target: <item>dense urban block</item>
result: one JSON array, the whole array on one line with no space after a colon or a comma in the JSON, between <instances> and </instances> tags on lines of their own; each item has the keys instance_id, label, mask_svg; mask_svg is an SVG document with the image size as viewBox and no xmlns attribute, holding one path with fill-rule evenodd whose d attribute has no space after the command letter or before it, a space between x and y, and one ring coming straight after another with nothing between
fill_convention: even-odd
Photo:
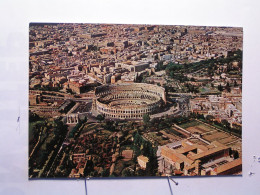
<instances>
[{"instance_id":1,"label":"dense urban block","mask_svg":"<svg viewBox=\"0 0 260 195\"><path fill-rule=\"evenodd\" d=\"M154 25L106 24L35 23L31 23L29 29L29 178L71 178L104 177L179 176L242 175L242 59L243 29L238 27L222 27Z\"/></svg>"}]
</instances>

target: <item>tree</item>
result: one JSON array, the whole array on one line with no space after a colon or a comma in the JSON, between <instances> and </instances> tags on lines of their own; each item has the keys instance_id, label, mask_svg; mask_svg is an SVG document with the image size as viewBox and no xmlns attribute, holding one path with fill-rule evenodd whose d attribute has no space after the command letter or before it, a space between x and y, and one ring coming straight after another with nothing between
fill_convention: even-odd
<instances>
[{"instance_id":1,"label":"tree","mask_svg":"<svg viewBox=\"0 0 260 195\"><path fill-rule=\"evenodd\" d=\"M207 115L206 118L206 120L211 121L215 118L215 117L211 115Z\"/></svg>"},{"instance_id":2,"label":"tree","mask_svg":"<svg viewBox=\"0 0 260 195\"><path fill-rule=\"evenodd\" d=\"M134 143L135 145L139 145L140 140L141 138L140 139L140 135L137 131L136 134L134 136Z\"/></svg>"},{"instance_id":3,"label":"tree","mask_svg":"<svg viewBox=\"0 0 260 195\"><path fill-rule=\"evenodd\" d=\"M73 94L73 91L69 88L67 88L66 91L68 93Z\"/></svg>"},{"instance_id":4,"label":"tree","mask_svg":"<svg viewBox=\"0 0 260 195\"><path fill-rule=\"evenodd\" d=\"M233 154L234 159L238 159L239 158L239 154L237 150L235 150L234 149Z\"/></svg>"},{"instance_id":5,"label":"tree","mask_svg":"<svg viewBox=\"0 0 260 195\"><path fill-rule=\"evenodd\" d=\"M239 86L238 85L236 80L235 79L234 86L235 87Z\"/></svg>"},{"instance_id":6,"label":"tree","mask_svg":"<svg viewBox=\"0 0 260 195\"><path fill-rule=\"evenodd\" d=\"M212 65L208 67L208 74L209 76L213 76L214 72L213 67Z\"/></svg>"},{"instance_id":7,"label":"tree","mask_svg":"<svg viewBox=\"0 0 260 195\"><path fill-rule=\"evenodd\" d=\"M105 123L104 128L112 131L115 131L114 121L106 121L106 125Z\"/></svg>"},{"instance_id":8,"label":"tree","mask_svg":"<svg viewBox=\"0 0 260 195\"><path fill-rule=\"evenodd\" d=\"M98 114L100 115L96 115L98 116L96 117L98 121L99 119L100 123L103 119L104 121L105 116L104 118L104 115Z\"/></svg>"},{"instance_id":9,"label":"tree","mask_svg":"<svg viewBox=\"0 0 260 195\"><path fill-rule=\"evenodd\" d=\"M165 66L164 66L162 61L161 61L159 62L158 62L157 66L156 71L160 71L165 69Z\"/></svg>"},{"instance_id":10,"label":"tree","mask_svg":"<svg viewBox=\"0 0 260 195\"><path fill-rule=\"evenodd\" d=\"M222 119L224 120L221 120L221 122L224 126L225 127L229 129L230 129L230 124L226 119Z\"/></svg>"},{"instance_id":11,"label":"tree","mask_svg":"<svg viewBox=\"0 0 260 195\"><path fill-rule=\"evenodd\" d=\"M174 71L170 71L169 75L170 75L171 78L174 78L175 76Z\"/></svg>"},{"instance_id":12,"label":"tree","mask_svg":"<svg viewBox=\"0 0 260 195\"><path fill-rule=\"evenodd\" d=\"M86 167L84 171L84 176L89 176L94 170L94 164L92 160L88 160L86 166Z\"/></svg>"},{"instance_id":13,"label":"tree","mask_svg":"<svg viewBox=\"0 0 260 195\"><path fill-rule=\"evenodd\" d=\"M109 169L105 169L101 172L101 176L104 177L108 177L109 175Z\"/></svg>"},{"instance_id":14,"label":"tree","mask_svg":"<svg viewBox=\"0 0 260 195\"><path fill-rule=\"evenodd\" d=\"M29 122L32 122L37 121L42 119L37 115L37 114L30 111L29 112Z\"/></svg>"},{"instance_id":15,"label":"tree","mask_svg":"<svg viewBox=\"0 0 260 195\"><path fill-rule=\"evenodd\" d=\"M143 121L146 125L147 124L150 122L150 116L148 114L144 114L143 117Z\"/></svg>"},{"instance_id":16,"label":"tree","mask_svg":"<svg viewBox=\"0 0 260 195\"><path fill-rule=\"evenodd\" d=\"M132 170L128 167L126 168L122 171L122 176L125 177L129 177L134 176L134 171Z\"/></svg>"},{"instance_id":17,"label":"tree","mask_svg":"<svg viewBox=\"0 0 260 195\"><path fill-rule=\"evenodd\" d=\"M221 84L218 86L218 90L220 91L223 91L223 88Z\"/></svg>"},{"instance_id":18,"label":"tree","mask_svg":"<svg viewBox=\"0 0 260 195\"><path fill-rule=\"evenodd\" d=\"M86 123L88 119L85 115L84 118L82 122L85 123Z\"/></svg>"},{"instance_id":19,"label":"tree","mask_svg":"<svg viewBox=\"0 0 260 195\"><path fill-rule=\"evenodd\" d=\"M228 81L225 87L225 89L229 92L231 92L231 90L229 82Z\"/></svg>"}]
</instances>

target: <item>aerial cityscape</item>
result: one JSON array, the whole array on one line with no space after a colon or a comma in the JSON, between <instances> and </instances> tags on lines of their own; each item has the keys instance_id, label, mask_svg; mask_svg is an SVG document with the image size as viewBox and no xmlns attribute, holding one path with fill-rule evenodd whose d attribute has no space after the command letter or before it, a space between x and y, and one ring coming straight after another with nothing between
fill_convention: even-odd
<instances>
[{"instance_id":1,"label":"aerial cityscape","mask_svg":"<svg viewBox=\"0 0 260 195\"><path fill-rule=\"evenodd\" d=\"M242 175L242 74L243 28L236 27L153 25L58 23L30 23L29 32L29 135L28 178L71 178L104 177L196 176L227 175Z\"/></svg>"}]
</instances>

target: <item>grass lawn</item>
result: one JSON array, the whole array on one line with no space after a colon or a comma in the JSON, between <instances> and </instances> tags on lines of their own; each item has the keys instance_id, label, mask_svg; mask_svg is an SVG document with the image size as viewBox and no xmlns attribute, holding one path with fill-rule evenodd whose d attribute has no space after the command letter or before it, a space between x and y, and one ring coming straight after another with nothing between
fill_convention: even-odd
<instances>
[{"instance_id":1,"label":"grass lawn","mask_svg":"<svg viewBox=\"0 0 260 195\"><path fill-rule=\"evenodd\" d=\"M183 124L177 125L185 129L189 127L201 125L201 123L195 120L190 121L185 123L181 123Z\"/></svg>"}]
</instances>

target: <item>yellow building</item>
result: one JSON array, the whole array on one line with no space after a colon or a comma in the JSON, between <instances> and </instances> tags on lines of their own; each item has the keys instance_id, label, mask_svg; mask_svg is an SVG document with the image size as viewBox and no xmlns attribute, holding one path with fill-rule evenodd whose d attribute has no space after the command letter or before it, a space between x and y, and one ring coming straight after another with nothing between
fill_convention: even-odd
<instances>
[{"instance_id":1,"label":"yellow building","mask_svg":"<svg viewBox=\"0 0 260 195\"><path fill-rule=\"evenodd\" d=\"M142 155L140 155L140 157L139 155L137 159L138 163L142 169L146 169L146 166L149 161L150 160L146 157Z\"/></svg>"}]
</instances>

